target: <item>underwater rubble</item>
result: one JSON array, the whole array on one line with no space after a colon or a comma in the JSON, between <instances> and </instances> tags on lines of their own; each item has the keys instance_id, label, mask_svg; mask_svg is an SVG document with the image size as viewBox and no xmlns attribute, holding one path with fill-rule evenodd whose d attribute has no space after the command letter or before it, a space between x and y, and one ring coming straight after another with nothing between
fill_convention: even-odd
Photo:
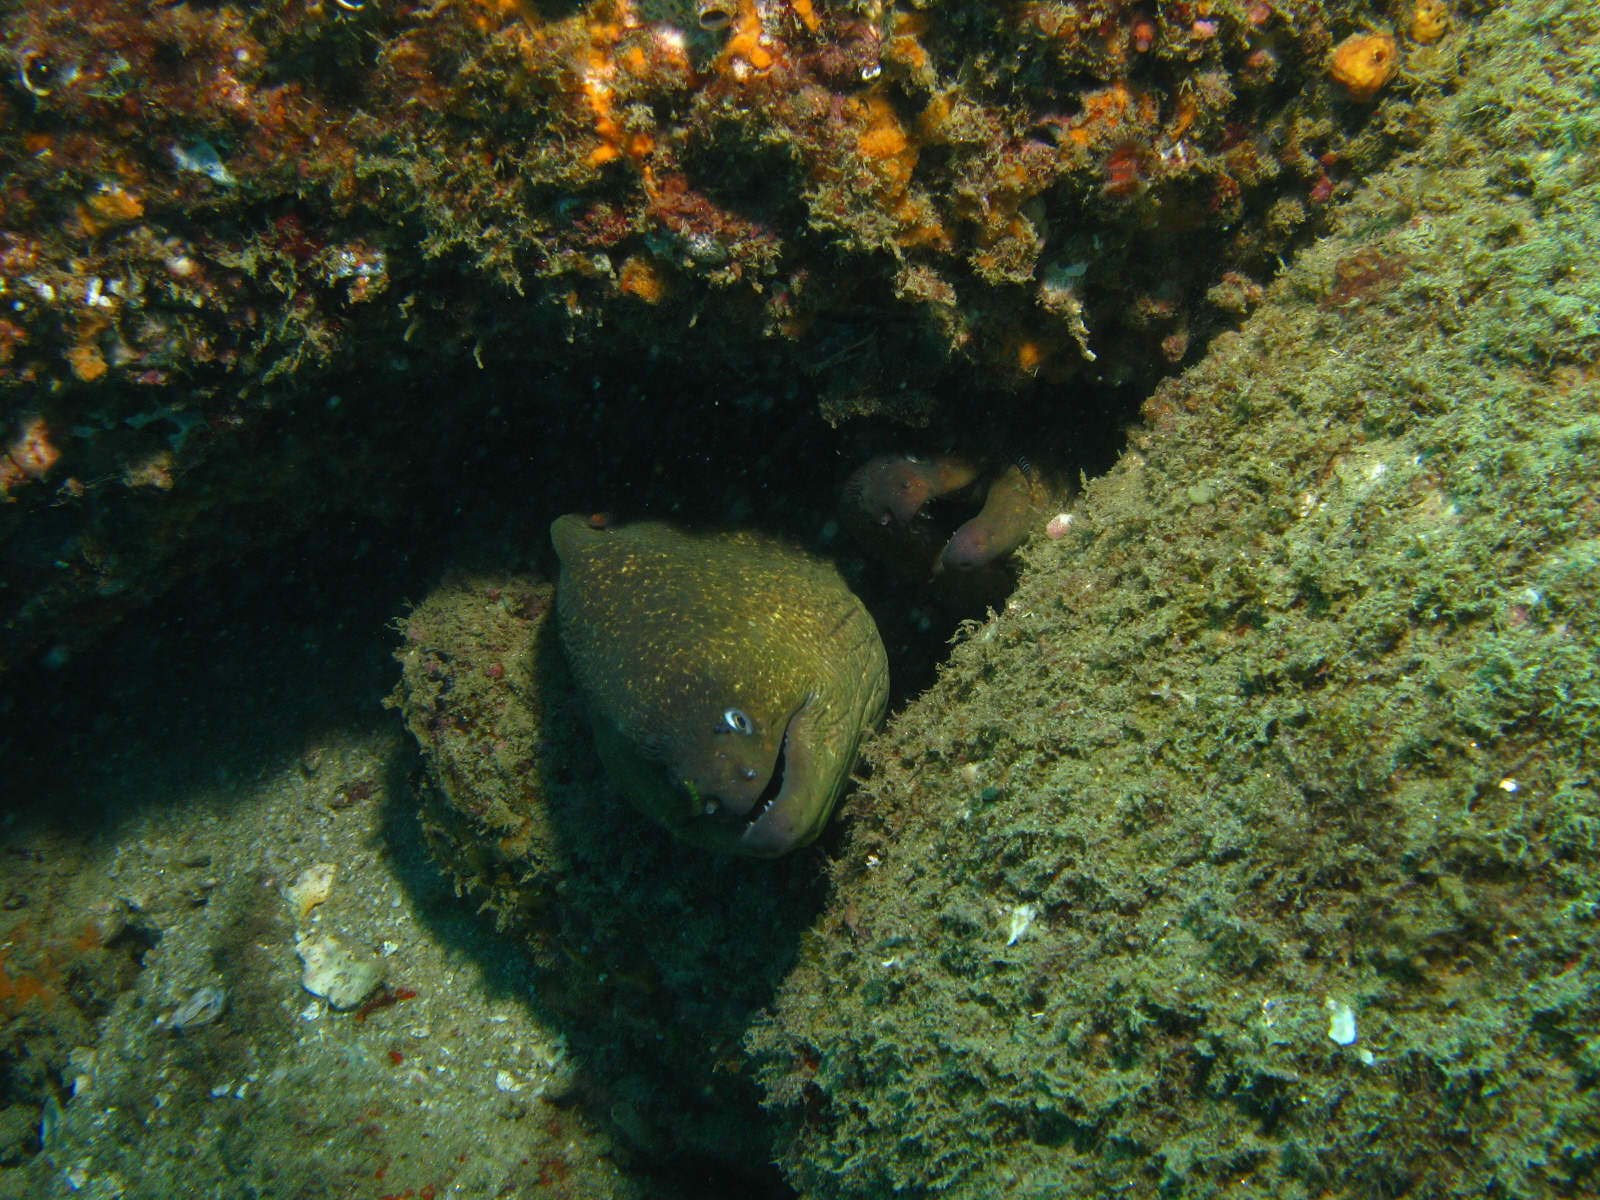
<instances>
[{"instance_id":1,"label":"underwater rubble","mask_svg":"<svg viewBox=\"0 0 1600 1200\"><path fill-rule=\"evenodd\" d=\"M264 589L218 626L204 623L239 582L220 570L101 639L94 662L60 668L75 685L10 718L4 731L46 751L7 747L0 855L0 1198L34 1200L44 1197L336 1196L362 1199L483 1192L644 1200L677 1194L620 1166L627 1153L589 1116L576 1059L560 1030L527 1003L534 990L525 951L458 903L421 842L408 775L418 764L409 735L380 707L393 675L387 619L397 601L379 589L397 560L387 560L338 602L344 637L308 617L320 606Z\"/></svg>"}]
</instances>

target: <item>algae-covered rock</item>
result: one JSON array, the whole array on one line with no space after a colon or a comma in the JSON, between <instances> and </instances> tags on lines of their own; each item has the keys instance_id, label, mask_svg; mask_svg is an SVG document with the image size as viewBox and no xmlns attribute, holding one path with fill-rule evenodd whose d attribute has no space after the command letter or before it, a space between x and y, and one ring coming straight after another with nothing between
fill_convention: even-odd
<instances>
[{"instance_id":1,"label":"algae-covered rock","mask_svg":"<svg viewBox=\"0 0 1600 1200\"><path fill-rule=\"evenodd\" d=\"M1600 429L1600 188L1592 104L1600 31L1592 5L1509 3L1475 34L1476 75L1458 98L1433 102L1439 135L1369 184L1328 237L1289 271L1254 318L1184 376L1156 390L1119 466L1090 485L1064 537L1030 548L1026 574L1003 615L970 627L939 682L868 748L874 777L853 802L850 847L833 869L834 893L768 1023L753 1039L770 1105L784 1122L783 1167L807 1197L1569 1195L1593 1191L1600 1150L1595 1051L1600 804L1593 758L1600 696L1600 507L1594 492Z\"/></svg>"},{"instance_id":2,"label":"algae-covered rock","mask_svg":"<svg viewBox=\"0 0 1600 1200\"><path fill-rule=\"evenodd\" d=\"M10 85L0 97L0 284L0 562L0 672L47 654L55 664L103 628L201 571L348 512L392 523L456 487L428 481L429 470L521 430L558 442L546 400L568 375L610 405L607 439L673 412L689 430L723 427L730 398L752 392L794 424L815 413L945 421L958 394L1001 409L1074 377L1116 410L1231 322L1282 255L1309 242L1353 183L1418 136L1416 96L1453 84L1465 29L1446 12L1431 18L1427 43L1393 43L1383 86L1358 102L1327 74L1333 43L1392 20L1359 0L1146 4L953 0L738 3L738 20L706 31L691 3L348 3L29 0L0 10L0 51ZM593 479L604 451L574 474Z\"/></svg>"},{"instance_id":3,"label":"algae-covered rock","mask_svg":"<svg viewBox=\"0 0 1600 1200\"><path fill-rule=\"evenodd\" d=\"M517 912L541 909L566 869L547 810L551 789L560 786L552 774L550 750L560 736L546 730L546 683L539 671L541 634L552 631L553 588L521 578L452 580L425 599L405 620L400 707L407 725L423 749L428 766L424 827L432 847L444 856L459 879L496 880L515 862L519 887L494 889L491 900L503 925Z\"/></svg>"}]
</instances>

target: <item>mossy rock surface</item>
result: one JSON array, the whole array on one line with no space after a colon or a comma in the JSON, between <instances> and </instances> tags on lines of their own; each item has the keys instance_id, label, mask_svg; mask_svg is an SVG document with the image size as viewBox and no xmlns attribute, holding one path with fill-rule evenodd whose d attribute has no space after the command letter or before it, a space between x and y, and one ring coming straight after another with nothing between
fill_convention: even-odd
<instances>
[{"instance_id":1,"label":"mossy rock surface","mask_svg":"<svg viewBox=\"0 0 1600 1200\"><path fill-rule=\"evenodd\" d=\"M1373 179L1239 334L1223 336L1205 361L1155 392L1118 468L1090 484L1061 541L1036 540L1008 611L968 631L938 683L876 740L827 913L812 930L771 1021L752 1038L770 1105L785 1124L782 1164L807 1197L1579 1195L1593 1191L1600 1154L1596 956L1600 807L1594 758L1600 697L1600 507L1594 494L1600 430L1600 194L1594 102L1600 28L1591 5L1507 4L1475 33L1476 78L1430 114L1438 131L1420 150Z\"/></svg>"},{"instance_id":2,"label":"mossy rock surface","mask_svg":"<svg viewBox=\"0 0 1600 1200\"><path fill-rule=\"evenodd\" d=\"M397 699L407 725L425 752L428 772L424 826L431 845L464 887L483 884L499 921L528 920L546 908L567 867L547 806L548 797L572 781L571 771L552 767L547 749L552 739L573 732L546 720L546 693L538 669L542 636L553 610L553 588L521 577L473 577L448 580L413 610L403 623L402 684Z\"/></svg>"}]
</instances>

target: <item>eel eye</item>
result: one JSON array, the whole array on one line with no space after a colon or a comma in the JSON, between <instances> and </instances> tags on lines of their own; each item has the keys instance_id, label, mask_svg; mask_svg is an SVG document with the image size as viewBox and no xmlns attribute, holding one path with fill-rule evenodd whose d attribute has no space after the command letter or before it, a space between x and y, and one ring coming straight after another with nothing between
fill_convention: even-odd
<instances>
[{"instance_id":1,"label":"eel eye","mask_svg":"<svg viewBox=\"0 0 1600 1200\"><path fill-rule=\"evenodd\" d=\"M746 714L736 708L727 708L723 714L723 719L727 727L743 735L749 735L753 733L753 722Z\"/></svg>"}]
</instances>

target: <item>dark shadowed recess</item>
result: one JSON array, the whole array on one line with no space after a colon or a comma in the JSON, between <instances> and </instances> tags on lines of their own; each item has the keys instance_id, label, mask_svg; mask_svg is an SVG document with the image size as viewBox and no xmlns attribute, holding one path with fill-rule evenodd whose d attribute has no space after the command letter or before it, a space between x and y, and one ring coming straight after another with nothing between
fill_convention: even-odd
<instances>
[{"instance_id":1,"label":"dark shadowed recess","mask_svg":"<svg viewBox=\"0 0 1600 1200\"><path fill-rule=\"evenodd\" d=\"M0 679L0 815L13 834L47 821L61 837L112 838L142 811L179 802L201 780L222 784L278 768L328 731L367 732L398 720L381 705L396 680L394 619L450 570L503 569L553 575L547 523L563 511L607 512L619 520L657 518L700 527L760 527L835 559L877 617L890 652L896 706L927 685L961 616L873 567L850 544L833 516L838 485L870 454L901 448L1028 454L1069 479L1110 465L1139 397L1043 382L1025 393L978 398L952 389L940 417L920 431L867 420L833 427L819 417L814 396L796 379L662 378L646 363L595 365L516 379L485 372L454 380L415 380L396 402L419 406L414 421L384 423L385 454L406 466L401 502L381 517L329 511L318 526L184 579L159 600L68 655L47 654ZM398 875L424 896L434 931L484 963L489 979L504 973L507 948L464 908L455 906L417 839L414 813L404 799L386 831ZM791 1194L778 1178L722 1180L711 1165L679 1161L660 1180L660 1195L782 1197ZM430 426L424 408L437 389L474 395L475 428ZM351 388L352 404L374 404L372 389Z\"/></svg>"},{"instance_id":2,"label":"dark shadowed recess","mask_svg":"<svg viewBox=\"0 0 1600 1200\"><path fill-rule=\"evenodd\" d=\"M493 346L489 371L461 365L465 356L445 356L450 368L433 375L375 369L320 381L316 389L276 400L258 454L294 456L297 431L339 430L315 487L376 517L351 542L404 561L405 571L366 582L363 564L329 548L347 514L330 506L314 531L284 549L250 550L205 578L181 577L175 590L220 589L217 605L208 616L225 640L235 589L277 585L281 598L357 584L386 590L390 614L450 568L465 565L554 573L547 523L562 512L608 513L619 521L653 518L696 527L759 528L834 559L875 616L889 651L895 707L925 688L958 620L984 613L950 608L930 589L911 586L864 559L834 518L837 493L848 472L873 454L910 449L933 453L953 451L994 461L1019 454L1067 482L1108 468L1143 395L1138 388L1079 380L1056 384L1039 378L1012 392L981 392L958 370L947 371L945 390L923 408L928 424L916 429L879 417L830 424L820 416L814 381L778 358L762 373L660 364L634 342L609 355L572 354L570 367L549 366L554 347ZM266 503L237 542L258 546L289 534L289 525ZM48 694L52 672L24 671L0 682L0 696ZM339 454L360 455L341 485ZM74 656L96 658L92 643L68 645ZM210 561L198 534L189 558ZM336 413L326 408L330 394L343 397ZM148 617L131 611L123 620L142 625ZM861 332L853 326L839 330L842 342ZM40 661L60 660L45 646Z\"/></svg>"}]
</instances>

